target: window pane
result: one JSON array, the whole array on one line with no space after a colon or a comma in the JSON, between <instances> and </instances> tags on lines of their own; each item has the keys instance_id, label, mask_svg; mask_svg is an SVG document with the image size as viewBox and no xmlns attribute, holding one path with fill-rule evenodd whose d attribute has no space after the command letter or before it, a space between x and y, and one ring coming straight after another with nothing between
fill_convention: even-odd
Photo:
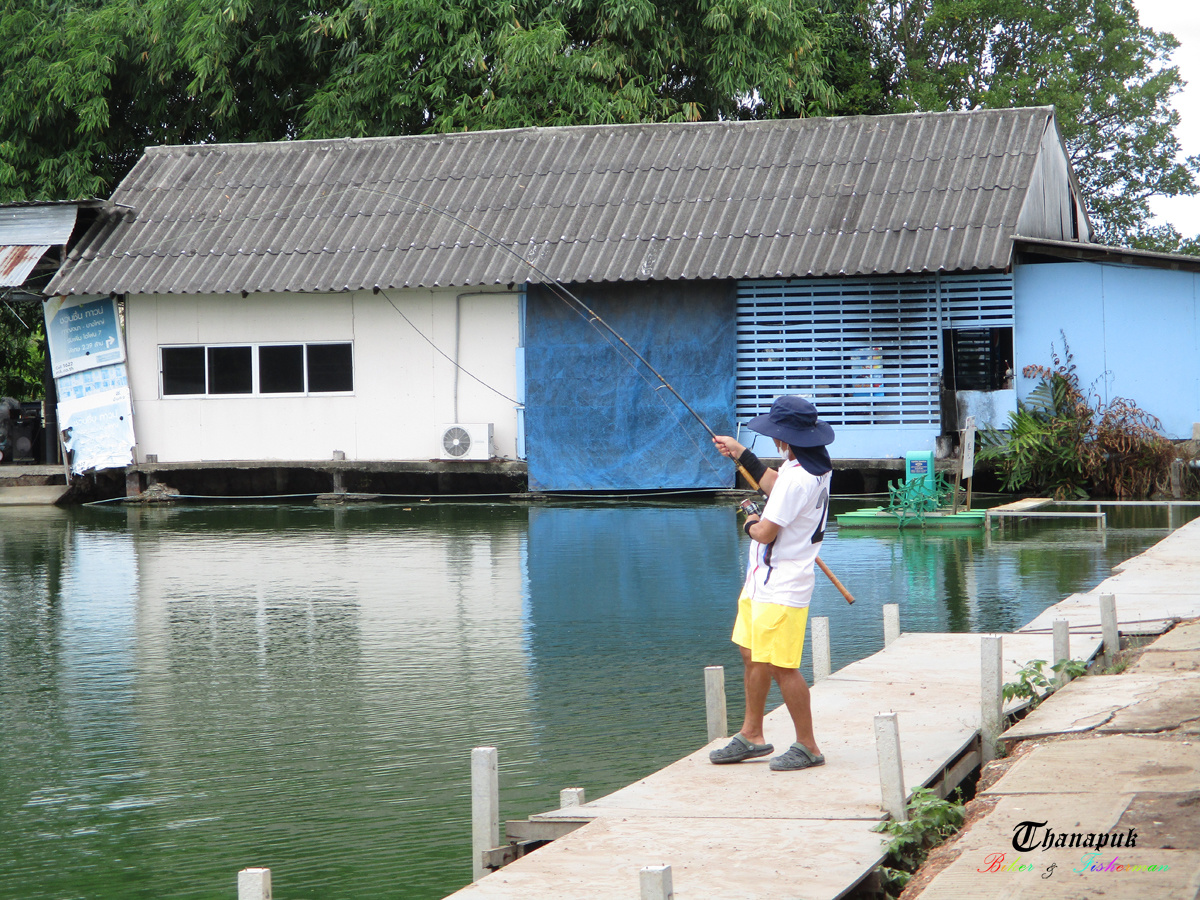
<instances>
[{"instance_id":1,"label":"window pane","mask_svg":"<svg viewBox=\"0 0 1200 900\"><path fill-rule=\"evenodd\" d=\"M300 393L304 391L304 345L289 345L287 346L263 346L259 348L259 393Z\"/></svg>"},{"instance_id":2,"label":"window pane","mask_svg":"<svg viewBox=\"0 0 1200 900\"><path fill-rule=\"evenodd\" d=\"M162 361L163 395L204 394L205 388L204 347L178 347L176 348L162 348Z\"/></svg>"},{"instance_id":3,"label":"window pane","mask_svg":"<svg viewBox=\"0 0 1200 900\"><path fill-rule=\"evenodd\" d=\"M239 394L252 392L252 368L251 347L209 347L207 351L208 356L209 394Z\"/></svg>"},{"instance_id":4,"label":"window pane","mask_svg":"<svg viewBox=\"0 0 1200 900\"><path fill-rule=\"evenodd\" d=\"M308 364L308 392L347 392L353 390L352 355L352 344L311 344L307 346Z\"/></svg>"}]
</instances>

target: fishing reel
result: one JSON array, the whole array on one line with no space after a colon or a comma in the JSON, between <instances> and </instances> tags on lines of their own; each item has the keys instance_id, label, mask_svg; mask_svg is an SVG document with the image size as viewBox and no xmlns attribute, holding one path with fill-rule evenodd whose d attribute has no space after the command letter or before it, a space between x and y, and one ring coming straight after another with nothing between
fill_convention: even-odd
<instances>
[{"instance_id":1,"label":"fishing reel","mask_svg":"<svg viewBox=\"0 0 1200 900\"><path fill-rule=\"evenodd\" d=\"M756 499L748 498L740 502L740 508L744 515L748 517L754 515L761 515L762 506Z\"/></svg>"}]
</instances>

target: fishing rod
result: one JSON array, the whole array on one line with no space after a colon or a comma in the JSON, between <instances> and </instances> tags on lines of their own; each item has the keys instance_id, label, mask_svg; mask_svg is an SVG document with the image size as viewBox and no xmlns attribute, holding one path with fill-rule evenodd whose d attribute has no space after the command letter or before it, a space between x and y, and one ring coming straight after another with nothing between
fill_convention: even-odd
<instances>
[{"instance_id":1,"label":"fishing rod","mask_svg":"<svg viewBox=\"0 0 1200 900\"><path fill-rule=\"evenodd\" d=\"M359 190L376 193L410 203L455 222L477 234L487 242L514 257L543 279L548 290L569 306L573 303L580 314L585 315L592 324L598 323L628 350L679 402L710 436L715 441L718 435L699 414L649 361L594 310L557 279L489 233L453 213L418 199L387 190L358 186ZM816 562L821 570L849 603L854 604L854 597L817 555ZM739 461L733 460L734 464L752 489L766 495L759 483Z\"/></svg>"}]
</instances>

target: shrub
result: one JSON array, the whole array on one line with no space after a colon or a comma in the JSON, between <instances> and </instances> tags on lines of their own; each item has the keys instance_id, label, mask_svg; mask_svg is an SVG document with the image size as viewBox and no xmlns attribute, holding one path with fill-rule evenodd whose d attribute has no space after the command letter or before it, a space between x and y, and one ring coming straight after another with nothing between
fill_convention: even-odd
<instances>
[{"instance_id":1,"label":"shrub","mask_svg":"<svg viewBox=\"0 0 1200 900\"><path fill-rule=\"evenodd\" d=\"M979 460L996 462L1006 491L1019 490L1028 487L1057 499L1088 498L1089 492L1120 499L1144 497L1165 483L1174 454L1174 445L1159 433L1161 422L1126 398L1116 398L1105 405L1097 396L1090 402L1081 385L1064 335L1062 356L1052 349L1051 366L1030 365L1023 368L1022 375L1039 381L1015 413L1010 413L1007 429L985 429L981 434Z\"/></svg>"}]
</instances>

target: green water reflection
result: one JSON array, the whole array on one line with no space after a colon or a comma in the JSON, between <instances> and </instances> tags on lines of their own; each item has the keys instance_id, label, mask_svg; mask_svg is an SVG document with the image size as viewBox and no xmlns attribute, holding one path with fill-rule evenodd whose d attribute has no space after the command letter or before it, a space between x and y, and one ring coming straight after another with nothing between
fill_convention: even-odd
<instances>
[{"instance_id":1,"label":"green water reflection","mask_svg":"<svg viewBox=\"0 0 1200 900\"><path fill-rule=\"evenodd\" d=\"M0 524L0 897L39 900L232 897L238 869L268 864L283 899L439 898L469 879L468 754L475 744L500 747L503 815L516 817L553 806L562 787L581 786L597 797L690 752L704 742L702 667L725 664L733 707L739 695L738 658L727 637L746 550L731 504L424 505L333 509L241 506L162 509L3 510ZM1115 564L1159 540L1171 526L1165 510L1113 510L1106 537L1088 523L1023 525L986 545L980 534L830 532L822 556L859 598L852 608L825 582L814 595L814 614L831 616L835 667L881 647L880 605L898 601L905 631L1007 630L1018 626L1067 594L1092 587Z\"/></svg>"}]
</instances>

